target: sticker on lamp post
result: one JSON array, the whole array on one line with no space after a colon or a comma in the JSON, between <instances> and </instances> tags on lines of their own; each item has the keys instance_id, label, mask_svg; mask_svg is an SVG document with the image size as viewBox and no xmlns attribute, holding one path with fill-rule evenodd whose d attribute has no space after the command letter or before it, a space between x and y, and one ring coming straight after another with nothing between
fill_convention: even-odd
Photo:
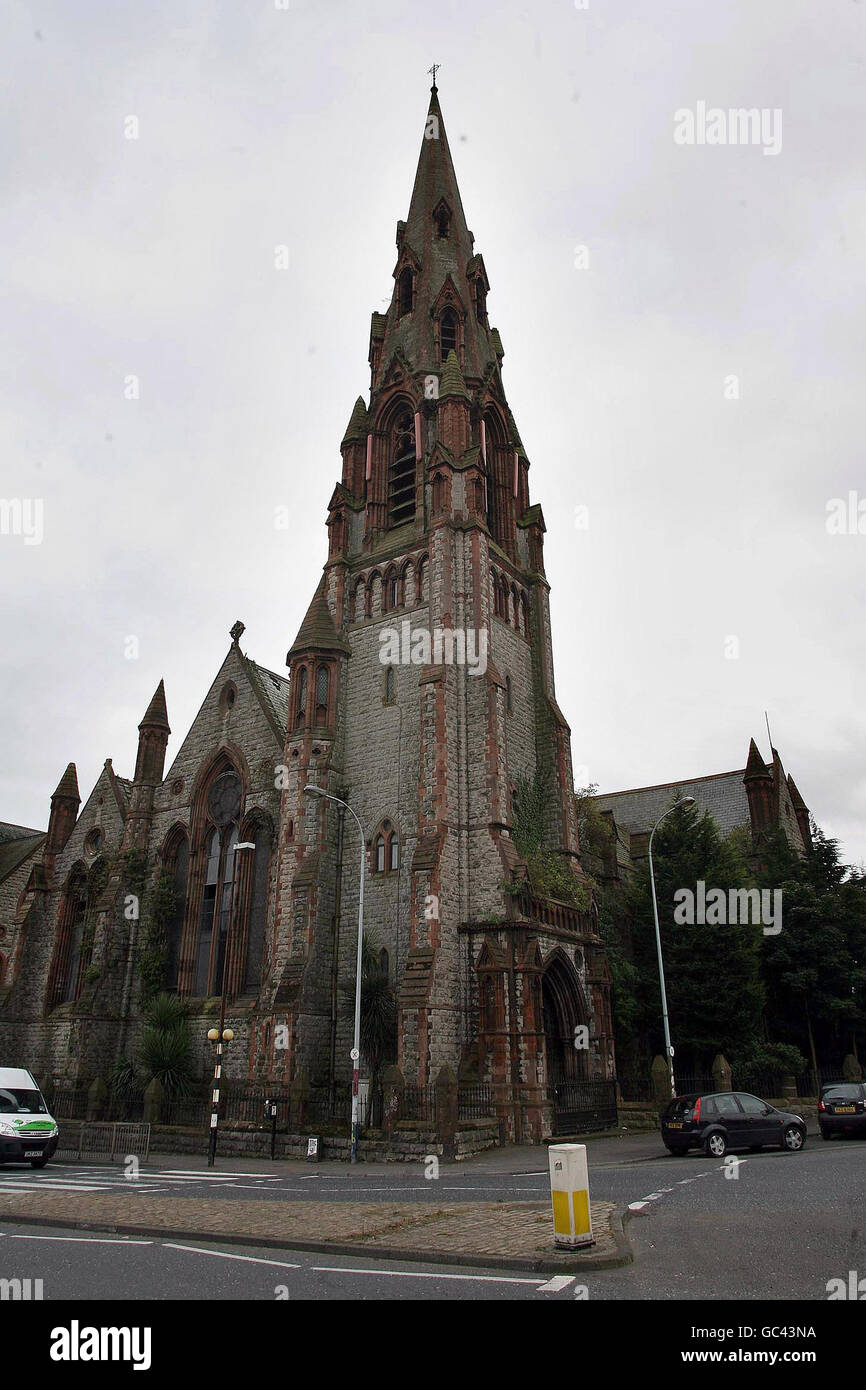
<instances>
[{"instance_id":1,"label":"sticker on lamp post","mask_svg":"<svg viewBox=\"0 0 866 1390\"><path fill-rule=\"evenodd\" d=\"M595 1244L592 1231L586 1148L585 1144L563 1144L550 1146L548 1151L555 1246L574 1249Z\"/></svg>"}]
</instances>

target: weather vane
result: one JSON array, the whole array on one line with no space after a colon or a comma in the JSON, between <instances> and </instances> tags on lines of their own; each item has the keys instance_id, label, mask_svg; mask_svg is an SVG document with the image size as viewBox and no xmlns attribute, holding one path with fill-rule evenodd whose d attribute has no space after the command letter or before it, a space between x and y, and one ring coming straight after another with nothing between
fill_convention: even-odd
<instances>
[{"instance_id":1,"label":"weather vane","mask_svg":"<svg viewBox=\"0 0 866 1390\"><path fill-rule=\"evenodd\" d=\"M436 74L438 70L441 65L434 63L427 73L431 73L433 78L433 89L436 90Z\"/></svg>"}]
</instances>

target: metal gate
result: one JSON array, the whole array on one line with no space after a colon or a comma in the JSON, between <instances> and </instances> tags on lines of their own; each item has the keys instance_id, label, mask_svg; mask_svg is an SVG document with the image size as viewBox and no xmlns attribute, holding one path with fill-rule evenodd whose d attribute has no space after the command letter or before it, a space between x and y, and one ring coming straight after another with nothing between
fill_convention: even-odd
<instances>
[{"instance_id":1,"label":"metal gate","mask_svg":"<svg viewBox=\"0 0 866 1390\"><path fill-rule=\"evenodd\" d=\"M601 1130L617 1126L618 1120L615 1081L595 1080L573 1080L552 1085L548 1089L548 1097L553 1103L553 1135L562 1135Z\"/></svg>"}]
</instances>

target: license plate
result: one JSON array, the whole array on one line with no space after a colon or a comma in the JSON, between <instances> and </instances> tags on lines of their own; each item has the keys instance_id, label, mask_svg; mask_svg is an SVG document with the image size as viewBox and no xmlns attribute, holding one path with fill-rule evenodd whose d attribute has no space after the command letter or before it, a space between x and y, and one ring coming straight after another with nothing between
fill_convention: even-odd
<instances>
[{"instance_id":1,"label":"license plate","mask_svg":"<svg viewBox=\"0 0 866 1390\"><path fill-rule=\"evenodd\" d=\"M668 1122L667 1129L683 1129L683 1122Z\"/></svg>"},{"instance_id":2,"label":"license plate","mask_svg":"<svg viewBox=\"0 0 866 1390\"><path fill-rule=\"evenodd\" d=\"M24 1150L24 1158L39 1158L43 1156L43 1151L41 1150Z\"/></svg>"},{"instance_id":3,"label":"license plate","mask_svg":"<svg viewBox=\"0 0 866 1390\"><path fill-rule=\"evenodd\" d=\"M853 1106L837 1106L834 1113L841 1114L856 1113L856 1107L852 1105Z\"/></svg>"}]
</instances>

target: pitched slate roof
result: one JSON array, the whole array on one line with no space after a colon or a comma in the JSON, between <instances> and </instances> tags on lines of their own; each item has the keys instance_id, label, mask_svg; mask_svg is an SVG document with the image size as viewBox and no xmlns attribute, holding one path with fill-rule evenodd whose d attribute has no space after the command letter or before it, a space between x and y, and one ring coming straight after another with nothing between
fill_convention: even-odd
<instances>
[{"instance_id":1,"label":"pitched slate roof","mask_svg":"<svg viewBox=\"0 0 866 1390\"><path fill-rule=\"evenodd\" d=\"M271 721L278 729L282 738L287 727L290 683L288 678L277 674L253 661L249 658L244 658L257 693Z\"/></svg>"},{"instance_id":2,"label":"pitched slate roof","mask_svg":"<svg viewBox=\"0 0 866 1390\"><path fill-rule=\"evenodd\" d=\"M725 773L600 795L592 799L601 811L612 811L617 827L627 835L649 832L677 797L677 793L694 797L700 811L709 811L724 836L737 827L750 825L749 803L743 781L745 768Z\"/></svg>"},{"instance_id":3,"label":"pitched slate roof","mask_svg":"<svg viewBox=\"0 0 866 1390\"><path fill-rule=\"evenodd\" d=\"M0 883L4 880L22 863L40 849L45 837L43 832L16 825L0 822Z\"/></svg>"}]
</instances>

